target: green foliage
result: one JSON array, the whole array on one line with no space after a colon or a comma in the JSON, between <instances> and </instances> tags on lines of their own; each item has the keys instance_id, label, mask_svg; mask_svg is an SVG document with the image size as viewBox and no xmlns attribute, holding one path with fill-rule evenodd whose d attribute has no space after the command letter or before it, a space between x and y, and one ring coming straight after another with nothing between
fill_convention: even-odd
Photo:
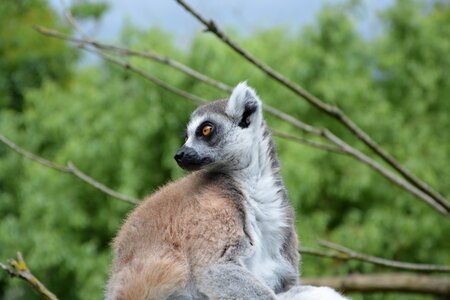
<instances>
[{"instance_id":1,"label":"green foliage","mask_svg":"<svg viewBox=\"0 0 450 300\"><path fill-rule=\"evenodd\" d=\"M240 42L255 55L327 101L337 104L410 170L449 197L450 169L446 167L450 151L450 101L450 55L450 8L442 1L426 2L399 1L381 15L385 29L378 39L367 40L357 33L351 12L353 6L327 7L320 14L315 25L307 28L293 38L280 29L258 32ZM42 37L33 32L13 35L0 27L0 65L15 65L11 74L31 74L33 79L23 76L17 88L22 96L21 111L8 109L14 102L0 67L0 99L8 99L0 107L0 132L28 150L63 164L71 160L86 173L118 191L142 198L167 181L183 175L171 157L182 142L182 131L193 105L116 66L101 64L74 69L72 52L63 42L46 39L42 48ZM64 299L96 299L101 297L111 259L109 244L131 206L106 196L70 175L59 173L22 158L0 144L0 261L4 261L18 250L22 251L30 267L49 288ZM325 238L358 250L387 258L424 263L450 264L449 222L417 199L394 186L373 171L350 158L277 139L285 179L291 200L297 210L297 227L302 244L313 247L317 238ZM175 58L200 71L231 84L247 78L265 102L315 125L328 127L350 142L363 149L345 129L263 75L209 35L199 34L188 51L179 51L166 33L156 30L141 32L128 26L123 36L123 44L138 49L151 48ZM166 67L133 58L133 63L173 85L210 99L222 98L226 95ZM327 259L304 256L302 270L303 276L312 276L388 270L358 262L344 263ZM0 272L0 299L33 299L37 298L25 284L12 280ZM17 11L7 21L16 24L26 24L26 15L45 14L49 20L56 20L43 1L21 1L28 3L22 13ZM363 297L355 295L354 299L430 299L425 297L373 295ZM0 23L7 22L1 16L14 11L14 5L2 3L0 7ZM293 131L288 125L268 117L270 125L283 131ZM40 73L30 67L29 61L48 68ZM15 48L7 48L5 41L21 41ZM34 48L33 52L27 52L20 43Z\"/></svg>"},{"instance_id":2,"label":"green foliage","mask_svg":"<svg viewBox=\"0 0 450 300\"><path fill-rule=\"evenodd\" d=\"M37 24L54 28L61 28L58 18L47 2L42 0L26 0L22 1L0 1L0 108L11 108L18 111L22 109L24 94L29 88L37 88L46 80L53 80L63 84L69 79L76 56L75 52L70 50L66 45L56 40L51 40L37 33L32 27Z\"/></svg>"},{"instance_id":3,"label":"green foliage","mask_svg":"<svg viewBox=\"0 0 450 300\"><path fill-rule=\"evenodd\" d=\"M109 4L105 2L93 2L79 1L72 5L70 9L74 17L78 18L79 19L93 19L97 22L104 14L109 8Z\"/></svg>"}]
</instances>

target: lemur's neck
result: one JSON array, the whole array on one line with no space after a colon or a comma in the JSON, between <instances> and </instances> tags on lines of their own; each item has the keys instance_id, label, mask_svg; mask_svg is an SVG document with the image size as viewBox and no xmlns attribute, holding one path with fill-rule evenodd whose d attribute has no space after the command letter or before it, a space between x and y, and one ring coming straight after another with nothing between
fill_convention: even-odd
<instances>
[{"instance_id":1,"label":"lemur's neck","mask_svg":"<svg viewBox=\"0 0 450 300\"><path fill-rule=\"evenodd\" d=\"M283 186L279 171L280 165L275 147L270 130L265 123L263 123L257 135L255 136L249 165L242 169L234 171L233 175L241 180L253 185L262 180L268 180L269 177L279 185ZM270 182L266 182L267 185Z\"/></svg>"},{"instance_id":2,"label":"lemur's neck","mask_svg":"<svg viewBox=\"0 0 450 300\"><path fill-rule=\"evenodd\" d=\"M273 289L279 289L281 285L281 275L292 268L282 254L286 239L292 227L292 217L285 187L279 173L279 162L269 128L263 123L259 136L255 136L251 161L248 167L239 171L236 175L237 183L241 185L245 197L246 217L246 231L251 239L254 251L252 255L244 260L244 265Z\"/></svg>"}]
</instances>

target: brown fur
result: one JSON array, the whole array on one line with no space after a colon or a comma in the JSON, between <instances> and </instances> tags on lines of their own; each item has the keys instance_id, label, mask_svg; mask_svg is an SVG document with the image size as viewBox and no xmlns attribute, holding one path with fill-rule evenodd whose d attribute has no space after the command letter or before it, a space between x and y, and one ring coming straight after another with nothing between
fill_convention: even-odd
<instances>
[{"instance_id":1,"label":"brown fur","mask_svg":"<svg viewBox=\"0 0 450 300\"><path fill-rule=\"evenodd\" d=\"M162 299L186 287L189 281L200 275L205 268L219 260L229 248L241 244L244 238L244 224L242 212L237 204L236 195L232 194L223 194L221 185L228 180L219 175L199 171L195 172L176 182L167 185L141 203L128 217L114 241L114 258L112 274L109 284L107 299L134 300Z\"/></svg>"}]
</instances>

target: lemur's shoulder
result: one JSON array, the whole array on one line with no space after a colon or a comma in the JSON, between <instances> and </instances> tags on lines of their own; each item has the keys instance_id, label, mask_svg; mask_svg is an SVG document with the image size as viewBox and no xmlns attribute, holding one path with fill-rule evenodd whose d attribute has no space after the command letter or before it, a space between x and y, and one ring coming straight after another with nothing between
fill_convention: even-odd
<instances>
[{"instance_id":1,"label":"lemur's shoulder","mask_svg":"<svg viewBox=\"0 0 450 300\"><path fill-rule=\"evenodd\" d=\"M243 207L239 206L239 192L230 178L217 174L198 171L190 174L179 180L170 183L162 187L152 195L146 198L128 217L121 229L114 242L117 260L125 260L130 254L131 249L153 249L157 251L174 251L187 255L188 260L193 262L200 267L220 258L220 256L229 245L238 245L244 237L243 227L244 219Z\"/></svg>"},{"instance_id":2,"label":"lemur's shoulder","mask_svg":"<svg viewBox=\"0 0 450 300\"><path fill-rule=\"evenodd\" d=\"M156 221L162 218L173 217L179 218L189 214L190 212L197 213L204 210L218 209L222 210L231 209L240 209L239 205L242 201L242 194L238 186L232 178L223 174L203 171L197 171L191 173L180 179L169 183L158 189L155 193L144 199L142 203L131 213L130 218L134 215L140 219L152 220ZM193 217L190 214L189 218Z\"/></svg>"}]
</instances>

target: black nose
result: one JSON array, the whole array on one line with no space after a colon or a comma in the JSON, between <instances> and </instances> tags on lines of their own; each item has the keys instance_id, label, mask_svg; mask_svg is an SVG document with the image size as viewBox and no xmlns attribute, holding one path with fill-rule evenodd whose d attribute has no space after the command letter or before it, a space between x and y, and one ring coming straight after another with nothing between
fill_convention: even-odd
<instances>
[{"instance_id":1,"label":"black nose","mask_svg":"<svg viewBox=\"0 0 450 300\"><path fill-rule=\"evenodd\" d=\"M182 149L181 149L177 151L174 157L175 160L179 163L181 162L185 154L184 150Z\"/></svg>"}]
</instances>

